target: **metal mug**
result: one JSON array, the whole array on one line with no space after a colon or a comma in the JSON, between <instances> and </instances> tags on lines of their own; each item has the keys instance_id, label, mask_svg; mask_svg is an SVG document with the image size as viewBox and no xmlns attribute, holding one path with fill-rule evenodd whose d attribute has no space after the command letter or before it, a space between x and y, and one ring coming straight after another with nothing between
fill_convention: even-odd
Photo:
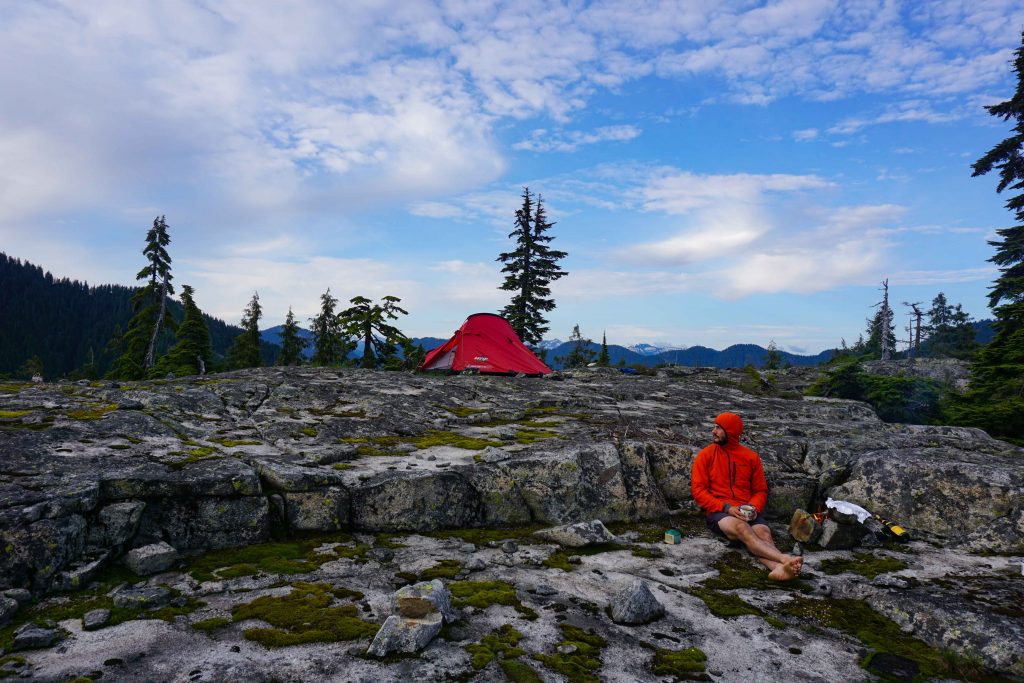
<instances>
[{"instance_id":1,"label":"metal mug","mask_svg":"<svg viewBox=\"0 0 1024 683\"><path fill-rule=\"evenodd\" d=\"M740 506L740 510L744 517L746 521L751 521L756 518L757 514L756 508L754 506L747 504Z\"/></svg>"}]
</instances>

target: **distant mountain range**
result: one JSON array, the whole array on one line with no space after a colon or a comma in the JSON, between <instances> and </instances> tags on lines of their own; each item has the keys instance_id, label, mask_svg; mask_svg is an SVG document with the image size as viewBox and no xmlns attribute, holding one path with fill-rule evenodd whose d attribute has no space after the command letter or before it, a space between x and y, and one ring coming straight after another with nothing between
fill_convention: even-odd
<instances>
[{"instance_id":1,"label":"distant mountain range","mask_svg":"<svg viewBox=\"0 0 1024 683\"><path fill-rule=\"evenodd\" d=\"M640 365L650 367L663 364L725 368L742 367L749 364L759 367L764 364L768 350L756 345L744 344L731 346L721 351L699 346L686 348L660 347L651 344L641 343L629 347L608 345L610 364ZM574 344L556 339L542 341L539 347L544 350L545 362L554 369L561 369L563 365L561 359L569 355ZM835 351L829 350L812 356L805 356L779 351L782 364L803 365L814 365L827 361ZM283 326L279 325L262 331L262 340L279 346ZM422 337L411 340L428 351L445 343L447 339L428 337ZM362 355L361 341L349 356L354 358ZM312 340L312 334L307 330L300 328L300 336ZM588 346L596 354L600 352L600 344L592 343ZM308 346L304 352L307 358L312 356L312 349Z\"/></svg>"},{"instance_id":2,"label":"distant mountain range","mask_svg":"<svg viewBox=\"0 0 1024 683\"><path fill-rule=\"evenodd\" d=\"M23 364L34 355L40 360L47 378L101 375L109 369L114 356L106 347L115 329L123 329L131 316L131 297L135 289L118 285L91 286L86 283L53 276L39 267L0 252L0 377L18 375ZM767 349L749 344L734 345L720 351L702 346L674 348L642 343L629 346L608 345L611 364L652 366L664 364L726 368L764 365ZM241 328L205 315L215 355L222 358ZM562 368L562 360L572 351L572 343L551 338L540 343L545 362L554 369ZM279 347L282 325L262 331L261 354L265 364L273 364ZM829 350L808 356L779 351L782 364L811 365L826 361L835 351ZM974 322L977 342L984 344L992 339L991 320ZM447 338L421 337L412 340L428 350L444 344ZM173 342L173 334L166 332L157 347L165 350ZM171 301L170 311L177 320L182 314L180 303ZM592 342L588 347L597 354L601 345ZM303 337L312 338L308 330L301 330ZM352 356L361 355L361 347L357 347ZM313 349L307 348L307 358Z\"/></svg>"}]
</instances>

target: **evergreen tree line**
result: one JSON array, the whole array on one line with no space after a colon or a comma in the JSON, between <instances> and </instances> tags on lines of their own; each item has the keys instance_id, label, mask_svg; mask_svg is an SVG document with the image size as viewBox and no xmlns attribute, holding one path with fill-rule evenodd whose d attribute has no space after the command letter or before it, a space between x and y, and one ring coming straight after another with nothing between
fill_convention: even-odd
<instances>
[{"instance_id":1,"label":"evergreen tree line","mask_svg":"<svg viewBox=\"0 0 1024 683\"><path fill-rule=\"evenodd\" d=\"M132 316L132 299L136 289L118 285L90 286L87 282L55 277L41 267L0 252L0 377L28 378L37 373L47 378L100 378L110 371L120 352L108 345L113 338L122 336ZM209 334L214 362L224 357L240 328L204 314L203 319ZM181 303L170 299L167 305L171 318L181 322L185 311ZM157 342L156 353L164 354L173 343L173 334L162 333ZM260 348L265 357L273 358L274 348L265 344Z\"/></svg>"},{"instance_id":2,"label":"evergreen tree line","mask_svg":"<svg viewBox=\"0 0 1024 683\"><path fill-rule=\"evenodd\" d=\"M195 299L195 290L189 285L182 286L181 318L170 316L168 300L174 292L171 258L167 248L171 241L165 216L158 216L147 233L143 253L147 263L136 276L144 283L131 296L132 315L123 334L116 330L107 346L117 353L107 377L116 379L137 379L202 374L208 371L250 368L269 364L296 365L303 362L303 351L307 341L302 335L290 308L282 330L281 344L267 358L259 327L264 312L256 291L242 312L241 329L234 337L222 361L215 357L208 327ZM337 302L328 289L322 296L320 314L310 319L314 346L313 363L319 365L340 365L353 364L348 357L358 341L363 342L363 351L358 363L359 367L396 369L414 366L424 354L391 322L406 313L397 297L385 296L379 304L358 295L349 301L351 306L339 312ZM160 354L161 338L166 351Z\"/></svg>"}]
</instances>

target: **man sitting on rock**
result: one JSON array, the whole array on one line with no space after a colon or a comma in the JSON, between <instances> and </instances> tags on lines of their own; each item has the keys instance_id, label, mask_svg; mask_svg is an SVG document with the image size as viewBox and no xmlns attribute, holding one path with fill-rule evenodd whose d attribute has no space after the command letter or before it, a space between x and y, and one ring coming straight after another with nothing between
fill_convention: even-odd
<instances>
[{"instance_id":1,"label":"man sitting on rock","mask_svg":"<svg viewBox=\"0 0 1024 683\"><path fill-rule=\"evenodd\" d=\"M713 443L699 452L692 467L692 496L705 512L707 524L713 533L726 538L742 542L753 555L770 570L769 578L779 582L797 577L802 569L802 558L781 553L774 544L770 529L761 514L767 501L768 489L761 461L757 453L739 443L743 428L741 417L726 411L717 417L712 432ZM750 520L740 507L745 505L753 507Z\"/></svg>"}]
</instances>

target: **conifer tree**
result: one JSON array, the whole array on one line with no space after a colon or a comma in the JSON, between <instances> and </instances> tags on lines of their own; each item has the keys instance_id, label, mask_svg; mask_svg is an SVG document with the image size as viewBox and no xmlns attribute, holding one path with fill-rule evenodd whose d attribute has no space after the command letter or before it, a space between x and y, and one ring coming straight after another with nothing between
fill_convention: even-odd
<instances>
[{"instance_id":1,"label":"conifer tree","mask_svg":"<svg viewBox=\"0 0 1024 683\"><path fill-rule=\"evenodd\" d=\"M259 303L258 291L253 296L243 313L241 324L243 332L237 336L228 352L228 363L230 367L237 369L262 366L262 358L260 352L260 346L261 338L258 326L259 321L262 316L262 309Z\"/></svg>"},{"instance_id":2,"label":"conifer tree","mask_svg":"<svg viewBox=\"0 0 1024 683\"><path fill-rule=\"evenodd\" d=\"M174 291L171 283L171 259L166 249L170 241L165 216L158 216L146 236L146 245L143 250L148 263L136 276L137 280L149 280L132 296L132 308L135 313L129 322L123 336L123 351L114 364L110 376L122 379L142 379L155 364L155 349L163 326L173 330L175 323L166 306L167 299Z\"/></svg>"},{"instance_id":3,"label":"conifer tree","mask_svg":"<svg viewBox=\"0 0 1024 683\"><path fill-rule=\"evenodd\" d=\"M365 297L357 296L350 300L351 306L339 314L339 320L346 334L363 341L363 353L360 368L374 368L379 363L384 363L396 354L398 344L407 337L387 320L398 320L398 314L408 314L405 310L397 305L401 300L396 296L384 296L381 304L375 304Z\"/></svg>"},{"instance_id":4,"label":"conifer tree","mask_svg":"<svg viewBox=\"0 0 1024 683\"><path fill-rule=\"evenodd\" d=\"M943 292L939 292L932 302L932 306L927 313L929 321L924 330L927 336L926 347L928 355L935 357L945 357L966 358L972 355L976 347L975 334L970 315L962 310L961 304L951 305Z\"/></svg>"},{"instance_id":5,"label":"conifer tree","mask_svg":"<svg viewBox=\"0 0 1024 683\"><path fill-rule=\"evenodd\" d=\"M782 363L780 354L776 343L773 338L770 341L766 350L766 355L764 365L764 370L776 370L780 368Z\"/></svg>"},{"instance_id":6,"label":"conifer tree","mask_svg":"<svg viewBox=\"0 0 1024 683\"><path fill-rule=\"evenodd\" d=\"M281 333L281 350L277 364L283 366L300 365L302 361L302 353L309 341L299 335L299 328L290 307Z\"/></svg>"},{"instance_id":7,"label":"conifer tree","mask_svg":"<svg viewBox=\"0 0 1024 683\"><path fill-rule=\"evenodd\" d=\"M998 266L1000 273L990 290L989 303L995 316L995 339L978 353L972 366L971 388L966 400L954 402L950 410L951 417L963 423L981 427L993 435L1024 444L1024 192L1017 192L1004 203L1014 215L1017 225L996 230L999 240L989 242L997 251L989 260ZM1016 90L1009 100L985 107L990 114L1005 121L1014 121L1013 134L996 145L973 165L973 176L984 175L997 168L1000 180L995 191L1001 193L1008 188L1015 191L1024 190L1024 31L1021 44L1015 52L1014 69L1017 79Z\"/></svg>"},{"instance_id":8,"label":"conifer tree","mask_svg":"<svg viewBox=\"0 0 1024 683\"><path fill-rule=\"evenodd\" d=\"M329 287L321 297L321 309L318 315L310 319L314 351L312 358L313 364L321 366L331 366L343 363L352 347L347 337L343 333L339 319L335 312L338 300L331 295Z\"/></svg>"},{"instance_id":9,"label":"conifer tree","mask_svg":"<svg viewBox=\"0 0 1024 683\"><path fill-rule=\"evenodd\" d=\"M606 340L606 333L602 332L602 341L601 350L597 360L598 365L602 367L608 367L610 364L609 352Z\"/></svg>"},{"instance_id":10,"label":"conifer tree","mask_svg":"<svg viewBox=\"0 0 1024 683\"><path fill-rule=\"evenodd\" d=\"M892 310L886 307L880 307L873 317L867 320L868 339L864 342L861 352L869 355L873 358L883 358L883 335L887 335L889 341L895 339L894 316Z\"/></svg>"},{"instance_id":11,"label":"conifer tree","mask_svg":"<svg viewBox=\"0 0 1024 683\"><path fill-rule=\"evenodd\" d=\"M542 198L538 195L535 207L529 189L524 187L522 196L524 204L516 211L515 228L507 237L515 240L515 251L502 253L496 260L505 264L501 271L506 274L505 280L499 289L514 292L511 301L501 312L524 343L531 346L538 345L549 328L544 314L554 309L555 305L550 292L549 283L568 274L558 266L558 261L568 256L565 252L553 250L548 245L554 238L546 233L555 224L548 221L543 207Z\"/></svg>"},{"instance_id":12,"label":"conifer tree","mask_svg":"<svg viewBox=\"0 0 1024 683\"><path fill-rule=\"evenodd\" d=\"M208 327L201 311L194 302L194 289L188 285L183 285L181 299L184 311L183 318L176 331L176 343L165 355L161 357L149 374L152 377L161 377L171 372L176 376L187 376L205 373L212 360L212 347Z\"/></svg>"},{"instance_id":13,"label":"conifer tree","mask_svg":"<svg viewBox=\"0 0 1024 683\"><path fill-rule=\"evenodd\" d=\"M596 354L590 347L593 342L589 339L582 336L578 324L575 324L568 342L572 344L569 354L562 359L564 367L569 368L584 367L593 361Z\"/></svg>"}]
</instances>

